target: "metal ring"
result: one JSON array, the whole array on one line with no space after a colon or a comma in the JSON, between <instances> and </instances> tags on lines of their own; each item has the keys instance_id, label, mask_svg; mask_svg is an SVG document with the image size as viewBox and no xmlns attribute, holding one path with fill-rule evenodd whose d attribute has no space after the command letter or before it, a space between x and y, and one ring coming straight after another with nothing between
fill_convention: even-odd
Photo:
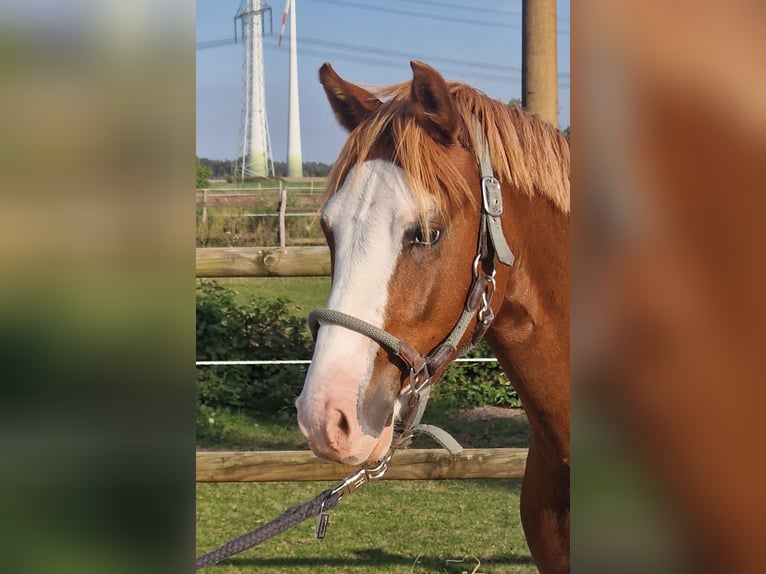
<instances>
[{"instance_id":1,"label":"metal ring","mask_svg":"<svg viewBox=\"0 0 766 574\"><path fill-rule=\"evenodd\" d=\"M415 399L419 399L419 394L431 381L431 377L428 371L428 366L426 362L419 368L417 372L411 368L410 371L410 390L415 398ZM417 384L417 379L422 373L425 373L425 379L419 384Z\"/></svg>"}]
</instances>

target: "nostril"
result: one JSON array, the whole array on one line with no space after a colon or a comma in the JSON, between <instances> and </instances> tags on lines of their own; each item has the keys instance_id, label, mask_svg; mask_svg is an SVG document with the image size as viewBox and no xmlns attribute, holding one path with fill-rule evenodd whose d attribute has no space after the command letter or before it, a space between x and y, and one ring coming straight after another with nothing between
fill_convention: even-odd
<instances>
[{"instance_id":1,"label":"nostril","mask_svg":"<svg viewBox=\"0 0 766 574\"><path fill-rule=\"evenodd\" d=\"M333 409L327 421L326 434L327 445L336 453L347 448L351 430L349 421L346 415L340 409Z\"/></svg>"},{"instance_id":2,"label":"nostril","mask_svg":"<svg viewBox=\"0 0 766 574\"><path fill-rule=\"evenodd\" d=\"M344 435L348 436L350 428L347 418L342 411L337 411L339 415L338 426L340 430Z\"/></svg>"},{"instance_id":3,"label":"nostril","mask_svg":"<svg viewBox=\"0 0 766 574\"><path fill-rule=\"evenodd\" d=\"M328 417L326 429L326 438L328 446L336 451L346 448L351 435L351 427L349 419L341 409L333 409Z\"/></svg>"}]
</instances>

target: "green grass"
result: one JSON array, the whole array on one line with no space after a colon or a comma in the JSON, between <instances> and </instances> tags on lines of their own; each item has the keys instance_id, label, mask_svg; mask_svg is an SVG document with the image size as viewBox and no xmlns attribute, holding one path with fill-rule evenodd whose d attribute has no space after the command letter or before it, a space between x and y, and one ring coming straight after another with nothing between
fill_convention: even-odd
<instances>
[{"instance_id":1,"label":"green grass","mask_svg":"<svg viewBox=\"0 0 766 574\"><path fill-rule=\"evenodd\" d=\"M279 450L303 450L307 448L305 441L297 426L294 412L287 412L269 416L258 416L245 412L233 412L221 410L214 413L213 420L197 437L197 448L209 450L252 450L256 451Z\"/></svg>"},{"instance_id":2,"label":"green grass","mask_svg":"<svg viewBox=\"0 0 766 574\"><path fill-rule=\"evenodd\" d=\"M213 416L213 422L197 437L197 448L215 450L306 450L307 446L297 427L294 409L287 410L270 416L258 416L245 412L217 411ZM526 416L522 414L511 418L499 418L487 420L465 420L460 412L448 409L437 401L431 401L422 422L439 426L453 435L464 448L482 448L527 447L530 431ZM412 448L438 448L429 437L418 437L412 444Z\"/></svg>"},{"instance_id":3,"label":"green grass","mask_svg":"<svg viewBox=\"0 0 766 574\"><path fill-rule=\"evenodd\" d=\"M296 316L305 318L312 309L325 306L330 291L330 277L265 277L263 278L223 278L215 279L216 283L236 291L236 301L241 304L248 304L255 296L271 300L281 297L290 300L289 309Z\"/></svg>"},{"instance_id":4,"label":"green grass","mask_svg":"<svg viewBox=\"0 0 766 574\"><path fill-rule=\"evenodd\" d=\"M526 415L522 413L510 418L494 418L486 420L466 420L459 411L448 408L444 403L437 400L430 401L422 422L439 426L451 434L464 448L494 448L517 447L526 448L529 442L530 430ZM414 441L413 448L435 448L434 444L430 439L425 438Z\"/></svg>"},{"instance_id":5,"label":"green grass","mask_svg":"<svg viewBox=\"0 0 766 574\"><path fill-rule=\"evenodd\" d=\"M368 485L343 501L332 512L326 538L320 542L313 538L314 521L310 520L256 548L209 568L209 572L230 573L359 573L451 573L471 572L477 563L470 555L482 561L478 573L536 572L524 540L518 509L520 480L489 481L383 481ZM307 501L333 484L311 482L270 484L197 484L197 551L199 555L279 515L288 507ZM464 563L447 562L467 557Z\"/></svg>"},{"instance_id":6,"label":"green grass","mask_svg":"<svg viewBox=\"0 0 766 574\"><path fill-rule=\"evenodd\" d=\"M313 519L253 549L210 568L211 573L325 573L348 572L362 574L379 573L454 573L471 572L479 560L481 573L536 572L527 548L519 518L519 480L475 480L471 481L383 481L366 486L344 501L332 513L327 539L320 542L313 539ZM310 482L302 483L197 484L197 555L202 554L278 516L288 508L308 500L335 483ZM216 415L213 425L220 434L198 441L198 448L270 450L298 450L307 448L290 410L268 417L222 412ZM527 446L529 429L525 416L485 421L466 421L455 411L435 401L426 413L423 421L441 426L450 432L466 447ZM416 448L435 448L428 438L419 438L411 445Z\"/></svg>"}]
</instances>

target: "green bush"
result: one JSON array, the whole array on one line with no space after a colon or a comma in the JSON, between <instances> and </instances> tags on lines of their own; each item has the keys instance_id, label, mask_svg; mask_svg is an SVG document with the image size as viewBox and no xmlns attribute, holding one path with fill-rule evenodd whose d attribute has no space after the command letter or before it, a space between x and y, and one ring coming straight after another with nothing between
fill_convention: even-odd
<instances>
[{"instance_id":1,"label":"green bush","mask_svg":"<svg viewBox=\"0 0 766 574\"><path fill-rule=\"evenodd\" d=\"M313 345L304 319L291 316L286 299L266 300L259 297L246 306L236 303L234 292L211 281L202 281L197 288L196 316L197 340L197 359L205 360L311 359ZM238 410L256 414L265 414L294 409L294 399L301 391L307 368L300 365L274 365L270 366L240 366L198 367L197 372L197 412L198 426L205 427L217 410ZM451 366L441 381L436 384L432 398L451 408L467 408L486 405L520 407L518 396L497 363L458 363ZM483 342L467 355L473 357L491 356L488 347Z\"/></svg>"},{"instance_id":2,"label":"green bush","mask_svg":"<svg viewBox=\"0 0 766 574\"><path fill-rule=\"evenodd\" d=\"M520 407L521 403L516 392L505 374L496 362L480 362L478 363L453 363L440 381L436 383L432 397L450 407L463 409L472 407L488 405L503 407ZM489 357L493 355L486 343L482 342L468 353L466 357Z\"/></svg>"},{"instance_id":3,"label":"green bush","mask_svg":"<svg viewBox=\"0 0 766 574\"><path fill-rule=\"evenodd\" d=\"M270 301L256 299L248 306L237 305L234 298L234 292L213 282L202 282L197 289L196 316L196 351L198 360L256 360L279 359L309 359L312 351L312 343L303 319L296 318L289 313L286 299ZM292 407L305 379L306 367L299 365L275 365L271 366L237 366L201 367L197 369L197 390L198 416L206 419L210 408L231 408L256 413L269 413Z\"/></svg>"}]
</instances>

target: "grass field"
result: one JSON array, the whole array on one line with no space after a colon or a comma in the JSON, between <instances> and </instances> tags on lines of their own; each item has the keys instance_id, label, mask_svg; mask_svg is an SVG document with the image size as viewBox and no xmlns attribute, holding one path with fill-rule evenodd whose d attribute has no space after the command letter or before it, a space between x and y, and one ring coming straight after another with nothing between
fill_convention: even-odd
<instances>
[{"instance_id":1,"label":"grass field","mask_svg":"<svg viewBox=\"0 0 766 574\"><path fill-rule=\"evenodd\" d=\"M479 559L481 573L536 573L524 540L518 514L519 480L494 481L383 481L369 485L346 499L331 513L327 536L322 542L313 538L314 521L310 520L258 547L209 568L209 572L232 573L254 572L268 574L286 573L327 574L341 572L362 574L381 573L450 573L472 572ZM197 484L197 550L200 554L281 514L287 507L307 501L332 484L311 482L271 484Z\"/></svg>"}]
</instances>

